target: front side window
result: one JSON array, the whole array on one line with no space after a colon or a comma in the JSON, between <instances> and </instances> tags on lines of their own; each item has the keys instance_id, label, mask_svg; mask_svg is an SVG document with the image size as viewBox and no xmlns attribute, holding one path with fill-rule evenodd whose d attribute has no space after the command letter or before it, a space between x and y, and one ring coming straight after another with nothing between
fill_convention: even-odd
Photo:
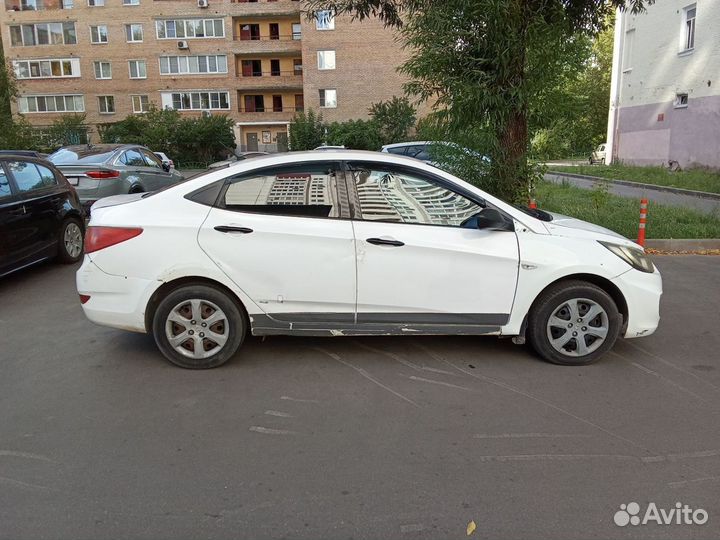
<instances>
[{"instance_id":1,"label":"front side window","mask_svg":"<svg viewBox=\"0 0 720 540\"><path fill-rule=\"evenodd\" d=\"M143 41L143 31L142 24L129 24L125 26L126 30L126 41L131 43Z\"/></svg>"},{"instance_id":2,"label":"front side window","mask_svg":"<svg viewBox=\"0 0 720 540\"><path fill-rule=\"evenodd\" d=\"M225 209L234 211L293 216L333 218L347 217L346 212L341 212L337 194L337 165L331 162L319 162L271 169L250 173L234 179L228 187L223 199Z\"/></svg>"},{"instance_id":3,"label":"front side window","mask_svg":"<svg viewBox=\"0 0 720 540\"><path fill-rule=\"evenodd\" d=\"M7 163L9 169L15 180L16 186L20 192L29 192L58 184L52 172L45 167L32 163L21 161L13 161Z\"/></svg>"},{"instance_id":4,"label":"front side window","mask_svg":"<svg viewBox=\"0 0 720 540\"><path fill-rule=\"evenodd\" d=\"M12 194L8 179L1 162L0 164L0 199L8 197Z\"/></svg>"},{"instance_id":5,"label":"front side window","mask_svg":"<svg viewBox=\"0 0 720 540\"><path fill-rule=\"evenodd\" d=\"M319 89L320 108L337 108L337 94L335 89Z\"/></svg>"},{"instance_id":6,"label":"front side window","mask_svg":"<svg viewBox=\"0 0 720 540\"><path fill-rule=\"evenodd\" d=\"M334 30L335 27L334 14L331 10L325 10L316 12L316 30Z\"/></svg>"},{"instance_id":7,"label":"front side window","mask_svg":"<svg viewBox=\"0 0 720 540\"><path fill-rule=\"evenodd\" d=\"M142 154L144 159L147 166L159 169L162 169L162 164L159 160L158 157L148 151L142 149Z\"/></svg>"},{"instance_id":8,"label":"front side window","mask_svg":"<svg viewBox=\"0 0 720 540\"><path fill-rule=\"evenodd\" d=\"M130 166L138 166L142 167L147 166L142 155L139 151L134 149L130 149L123 154L120 159L121 163Z\"/></svg>"},{"instance_id":9,"label":"front side window","mask_svg":"<svg viewBox=\"0 0 720 540\"><path fill-rule=\"evenodd\" d=\"M91 43L95 44L108 43L108 31L107 26L103 25L96 26L90 26L91 38Z\"/></svg>"},{"instance_id":10,"label":"front side window","mask_svg":"<svg viewBox=\"0 0 720 540\"><path fill-rule=\"evenodd\" d=\"M318 65L318 70L335 70L335 50L325 50L323 51L317 51Z\"/></svg>"},{"instance_id":11,"label":"front side window","mask_svg":"<svg viewBox=\"0 0 720 540\"><path fill-rule=\"evenodd\" d=\"M470 200L412 171L397 169L379 164L350 163L349 169L355 189L359 206L356 218L371 221L383 221L427 225L459 226L467 219L481 211L482 207Z\"/></svg>"}]
</instances>

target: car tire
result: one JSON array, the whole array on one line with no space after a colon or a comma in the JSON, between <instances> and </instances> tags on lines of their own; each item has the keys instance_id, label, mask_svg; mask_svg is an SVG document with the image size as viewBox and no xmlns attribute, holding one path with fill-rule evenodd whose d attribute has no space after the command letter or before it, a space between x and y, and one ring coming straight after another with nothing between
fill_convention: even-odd
<instances>
[{"instance_id":1,"label":"car tire","mask_svg":"<svg viewBox=\"0 0 720 540\"><path fill-rule=\"evenodd\" d=\"M237 351L244 339L248 325L244 314L236 302L220 289L202 284L190 284L173 290L161 300L154 313L152 327L154 338L159 349L170 362L180 367L190 369L208 369L218 367L227 362Z\"/></svg>"},{"instance_id":2,"label":"car tire","mask_svg":"<svg viewBox=\"0 0 720 540\"><path fill-rule=\"evenodd\" d=\"M622 318L614 301L610 295L598 286L587 282L574 280L560 282L550 287L540 295L532 307L528 317L527 336L529 342L538 355L548 362L561 365L586 365L596 362L613 346L618 337L622 323Z\"/></svg>"},{"instance_id":3,"label":"car tire","mask_svg":"<svg viewBox=\"0 0 720 540\"><path fill-rule=\"evenodd\" d=\"M78 262L83 257L84 251L84 236L82 224L77 218L67 218L62 223L58 235L58 260L65 264L70 264Z\"/></svg>"}]
</instances>

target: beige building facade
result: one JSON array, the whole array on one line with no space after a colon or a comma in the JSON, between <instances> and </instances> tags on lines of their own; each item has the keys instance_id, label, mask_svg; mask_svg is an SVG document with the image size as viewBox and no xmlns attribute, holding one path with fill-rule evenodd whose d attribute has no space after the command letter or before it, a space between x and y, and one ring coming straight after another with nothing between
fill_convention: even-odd
<instances>
[{"instance_id":1,"label":"beige building facade","mask_svg":"<svg viewBox=\"0 0 720 540\"><path fill-rule=\"evenodd\" d=\"M20 93L13 112L24 115L33 125L48 125L65 113L84 112L90 125L119 121L130 114L142 114L151 105L174 108L185 114L228 114L235 123L236 141L240 150L284 150L287 146L287 127L296 112L312 108L330 122L367 118L370 104L402 95L403 76L396 70L406 57L394 33L376 20L352 23L349 17L323 12L309 19L300 0L231 1L227 0L5 0L0 15L0 28L5 54L17 77Z\"/></svg>"}]
</instances>

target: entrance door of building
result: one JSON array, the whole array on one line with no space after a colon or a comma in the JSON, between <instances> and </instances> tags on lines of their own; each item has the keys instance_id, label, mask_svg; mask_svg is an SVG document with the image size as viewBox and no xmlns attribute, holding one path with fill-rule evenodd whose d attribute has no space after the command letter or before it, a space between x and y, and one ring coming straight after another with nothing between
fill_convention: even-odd
<instances>
[{"instance_id":1,"label":"entrance door of building","mask_svg":"<svg viewBox=\"0 0 720 540\"><path fill-rule=\"evenodd\" d=\"M246 137L247 143L247 151L258 151L258 134L255 132L251 133L247 133Z\"/></svg>"}]
</instances>

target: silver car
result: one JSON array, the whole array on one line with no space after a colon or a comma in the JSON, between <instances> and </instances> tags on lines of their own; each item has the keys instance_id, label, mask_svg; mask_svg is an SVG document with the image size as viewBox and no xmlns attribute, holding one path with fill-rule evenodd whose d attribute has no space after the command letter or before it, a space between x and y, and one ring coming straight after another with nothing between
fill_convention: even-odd
<instances>
[{"instance_id":1,"label":"silver car","mask_svg":"<svg viewBox=\"0 0 720 540\"><path fill-rule=\"evenodd\" d=\"M146 148L138 145L105 144L81 145L64 147L52 154L48 158L64 175L75 188L84 207L88 208L98 199L113 195L153 191L184 180L182 175L162 162L155 154Z\"/></svg>"}]
</instances>

